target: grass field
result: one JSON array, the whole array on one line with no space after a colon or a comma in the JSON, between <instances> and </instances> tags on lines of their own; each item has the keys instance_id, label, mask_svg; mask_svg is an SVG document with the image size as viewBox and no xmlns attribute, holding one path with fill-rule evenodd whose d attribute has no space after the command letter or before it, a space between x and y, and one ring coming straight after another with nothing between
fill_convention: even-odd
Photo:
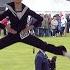
<instances>
[{"instance_id":1,"label":"grass field","mask_svg":"<svg viewBox=\"0 0 70 70\"><path fill-rule=\"evenodd\" d=\"M38 50L36 47L36 51L34 55L32 52L33 47L30 46L22 43L17 43L15 44L10 46L2 50L0 50L0 70L35 70L34 65L34 59L36 54ZM65 47L69 50L67 51L70 51L70 37L45 37L41 38L41 39L48 42L49 43L51 43L57 45L62 45L67 46ZM62 56L57 56L57 66L56 64L57 69L55 70L70 70L70 59L67 58ZM49 53L47 53L49 57L49 58L53 56L53 54Z\"/></svg>"}]
</instances>

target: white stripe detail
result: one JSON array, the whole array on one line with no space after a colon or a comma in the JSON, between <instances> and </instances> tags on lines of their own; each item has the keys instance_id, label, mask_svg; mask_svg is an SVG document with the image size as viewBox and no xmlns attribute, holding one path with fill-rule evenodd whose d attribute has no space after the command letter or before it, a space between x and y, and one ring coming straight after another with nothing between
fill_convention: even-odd
<instances>
[{"instance_id":1,"label":"white stripe detail","mask_svg":"<svg viewBox=\"0 0 70 70\"><path fill-rule=\"evenodd\" d=\"M12 8L12 7L6 4L6 6L12 13L16 18L16 16L20 19L21 19L23 15L24 15L28 8L27 6L25 7L21 13L21 17L19 18L17 14Z\"/></svg>"},{"instance_id":2,"label":"white stripe detail","mask_svg":"<svg viewBox=\"0 0 70 70\"><path fill-rule=\"evenodd\" d=\"M22 17L24 15L28 8L27 6L23 9L22 13Z\"/></svg>"},{"instance_id":3,"label":"white stripe detail","mask_svg":"<svg viewBox=\"0 0 70 70\"><path fill-rule=\"evenodd\" d=\"M12 9L12 7L6 4L6 6L12 13L15 17L17 16L15 11Z\"/></svg>"}]
</instances>

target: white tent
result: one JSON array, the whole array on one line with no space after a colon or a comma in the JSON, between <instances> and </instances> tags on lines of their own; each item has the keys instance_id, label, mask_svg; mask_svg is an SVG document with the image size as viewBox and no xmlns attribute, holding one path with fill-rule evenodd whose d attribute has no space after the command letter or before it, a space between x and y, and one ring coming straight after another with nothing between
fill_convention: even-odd
<instances>
[{"instance_id":1,"label":"white tent","mask_svg":"<svg viewBox=\"0 0 70 70\"><path fill-rule=\"evenodd\" d=\"M23 0L23 2L33 10L36 11L70 11L70 2L65 0Z\"/></svg>"},{"instance_id":2,"label":"white tent","mask_svg":"<svg viewBox=\"0 0 70 70\"><path fill-rule=\"evenodd\" d=\"M47 11L69 11L70 13L70 2L66 0L23 0L22 2L32 9L33 10L37 12L45 13ZM9 2L13 0L0 0L0 6L3 6L3 3Z\"/></svg>"},{"instance_id":3,"label":"white tent","mask_svg":"<svg viewBox=\"0 0 70 70\"><path fill-rule=\"evenodd\" d=\"M32 10L37 11L70 11L70 2L66 0L23 0L22 2L31 8ZM12 1L13 0L0 0L0 6L1 6L5 3Z\"/></svg>"}]
</instances>

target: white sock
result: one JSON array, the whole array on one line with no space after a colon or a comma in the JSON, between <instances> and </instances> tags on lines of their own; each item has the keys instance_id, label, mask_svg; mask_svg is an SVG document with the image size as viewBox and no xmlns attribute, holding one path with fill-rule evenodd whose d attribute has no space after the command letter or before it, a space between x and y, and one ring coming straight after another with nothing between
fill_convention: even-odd
<instances>
[{"instance_id":1,"label":"white sock","mask_svg":"<svg viewBox=\"0 0 70 70\"><path fill-rule=\"evenodd\" d=\"M64 56L65 56L69 58L70 58L70 52L63 52Z\"/></svg>"}]
</instances>

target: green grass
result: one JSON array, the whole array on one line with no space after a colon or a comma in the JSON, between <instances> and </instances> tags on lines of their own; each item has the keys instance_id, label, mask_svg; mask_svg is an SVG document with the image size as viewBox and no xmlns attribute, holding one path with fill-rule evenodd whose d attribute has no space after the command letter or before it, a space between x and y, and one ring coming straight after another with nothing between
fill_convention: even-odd
<instances>
[{"instance_id":1,"label":"green grass","mask_svg":"<svg viewBox=\"0 0 70 70\"><path fill-rule=\"evenodd\" d=\"M30 46L22 43L17 43L15 44L14 44L2 50L0 50L0 70L35 70L34 66L34 62L35 56L38 50L36 47L36 52L34 55L32 52L33 47ZM62 45L67 46L65 47L69 50L67 51L70 51L70 37L45 37L41 38L41 39L49 43L57 45ZM70 70L70 59L67 58L62 56L57 56L57 66L56 64L57 69L55 70ZM47 53L49 57L52 57L54 54Z\"/></svg>"}]
</instances>

